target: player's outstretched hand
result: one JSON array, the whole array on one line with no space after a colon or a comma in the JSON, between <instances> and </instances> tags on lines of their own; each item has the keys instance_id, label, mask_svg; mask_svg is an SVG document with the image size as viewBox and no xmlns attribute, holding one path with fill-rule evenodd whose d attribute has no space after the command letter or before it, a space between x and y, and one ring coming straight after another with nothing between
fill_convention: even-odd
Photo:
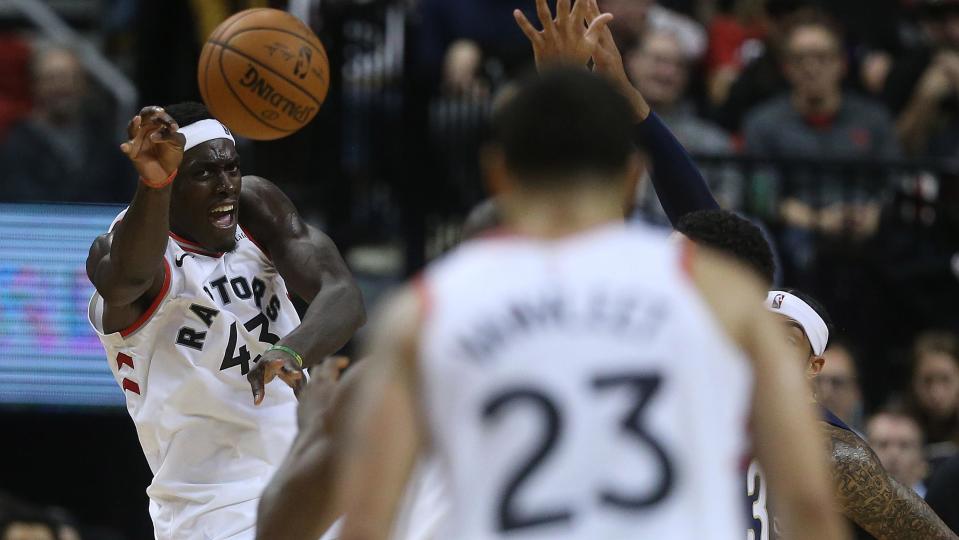
<instances>
[{"instance_id":1,"label":"player's outstretched hand","mask_svg":"<svg viewBox=\"0 0 959 540\"><path fill-rule=\"evenodd\" d=\"M278 377L291 387L298 397L305 383L305 379L302 369L297 363L295 358L286 352L275 348L264 353L253 369L247 375L253 394L254 404L259 405L265 397L265 386Z\"/></svg>"},{"instance_id":2,"label":"player's outstretched hand","mask_svg":"<svg viewBox=\"0 0 959 540\"><path fill-rule=\"evenodd\" d=\"M141 178L149 185L163 185L166 179L177 170L182 159L185 143L185 137L177 131L179 127L174 119L159 106L144 107L128 124L128 133L129 139L120 146L121 151L132 161Z\"/></svg>"},{"instance_id":3,"label":"player's outstretched hand","mask_svg":"<svg viewBox=\"0 0 959 540\"><path fill-rule=\"evenodd\" d=\"M616 44L612 33L608 26L604 25L598 32L598 44L592 56L594 63L594 71L603 75L612 81L629 100L636 113L637 120L642 121L650 114L650 107L638 89L633 86L625 70L623 58ZM594 19L601 15L597 0L588 0L588 10L587 17Z\"/></svg>"},{"instance_id":4,"label":"player's outstretched hand","mask_svg":"<svg viewBox=\"0 0 959 540\"><path fill-rule=\"evenodd\" d=\"M585 66L596 50L603 30L614 17L608 13L589 16L590 3L594 0L557 0L555 19L552 15L546 0L536 0L536 7L539 20L543 27L543 31L537 31L520 9L513 12L515 20L532 44L537 67L542 68L552 64L568 64L578 66Z\"/></svg>"},{"instance_id":5,"label":"player's outstretched hand","mask_svg":"<svg viewBox=\"0 0 959 540\"><path fill-rule=\"evenodd\" d=\"M344 371L350 364L350 359L344 356L327 357L321 364L312 368L310 380L299 396L298 423L301 431L305 429L307 424L319 418L324 422L324 426L330 425L328 415L332 414L338 383Z\"/></svg>"}]
</instances>

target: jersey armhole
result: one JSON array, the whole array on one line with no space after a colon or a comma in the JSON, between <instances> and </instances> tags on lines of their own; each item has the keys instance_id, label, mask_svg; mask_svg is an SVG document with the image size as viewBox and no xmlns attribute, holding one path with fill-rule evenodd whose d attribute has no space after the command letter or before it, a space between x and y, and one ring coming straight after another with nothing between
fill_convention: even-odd
<instances>
[{"instance_id":1,"label":"jersey armhole","mask_svg":"<svg viewBox=\"0 0 959 540\"><path fill-rule=\"evenodd\" d=\"M262 254L266 257L266 259L273 263L272 257L267 249L258 241L254 238L246 228L239 224L238 226L249 241L257 247Z\"/></svg>"},{"instance_id":2,"label":"jersey armhole","mask_svg":"<svg viewBox=\"0 0 959 540\"><path fill-rule=\"evenodd\" d=\"M170 289L172 273L169 263L164 256L164 281L160 291L151 303L148 309L132 324L119 332L121 337L125 338L132 334L146 324L158 308L160 304L167 295Z\"/></svg>"}]
</instances>

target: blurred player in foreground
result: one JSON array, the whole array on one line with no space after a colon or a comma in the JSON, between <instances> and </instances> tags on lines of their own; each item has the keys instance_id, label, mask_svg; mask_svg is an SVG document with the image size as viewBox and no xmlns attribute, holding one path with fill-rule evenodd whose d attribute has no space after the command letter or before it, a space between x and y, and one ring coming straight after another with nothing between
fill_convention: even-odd
<instances>
[{"instance_id":1,"label":"blurred player in foreground","mask_svg":"<svg viewBox=\"0 0 959 540\"><path fill-rule=\"evenodd\" d=\"M494 145L485 151L484 166L511 235L471 242L428 269L417 286L404 289L388 306L373 333L370 373L362 400L369 410L355 417L363 451L341 539L386 539L417 456L429 448L448 475L451 507L438 538L619 538L624 537L741 539L740 503L730 496L741 482L736 466L745 448L744 423L751 413L760 453L779 493L787 493L788 528L796 538L843 538L837 517L830 512L825 466L798 370L784 369L776 357L781 331L756 307L764 294L758 279L746 270L704 250L700 252L622 222L622 202L640 172L630 139L630 108L607 82L580 70L556 70L525 83L494 118ZM560 1L560 20L571 18L569 2Z\"/></svg>"},{"instance_id":2,"label":"blurred player in foreground","mask_svg":"<svg viewBox=\"0 0 959 540\"><path fill-rule=\"evenodd\" d=\"M86 269L96 289L89 308L90 320L104 346L112 370L125 395L143 450L155 478L149 487L150 509L157 539L252 539L259 494L286 454L296 433L294 392L303 384L302 369L319 363L347 342L366 317L359 291L332 241L302 220L290 201L275 185L262 178L241 175L233 135L199 104L179 104L167 108L147 107L130 122L129 139L121 147L142 177L131 205L117 217L110 231L93 241ZM312 302L301 323L291 302L290 293Z\"/></svg>"}]
</instances>

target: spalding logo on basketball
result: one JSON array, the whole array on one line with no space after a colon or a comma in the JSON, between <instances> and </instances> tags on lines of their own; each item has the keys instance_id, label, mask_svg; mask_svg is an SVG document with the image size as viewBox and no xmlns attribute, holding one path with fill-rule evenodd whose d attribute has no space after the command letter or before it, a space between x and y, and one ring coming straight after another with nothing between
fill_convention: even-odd
<instances>
[{"instance_id":1,"label":"spalding logo on basketball","mask_svg":"<svg viewBox=\"0 0 959 540\"><path fill-rule=\"evenodd\" d=\"M329 89L329 62L323 45L311 30L298 19L283 11L265 8L241 11L220 24L213 32L202 49L198 69L198 81L202 98L213 115L238 135L259 140L272 140L292 134L310 122L322 106Z\"/></svg>"}]
</instances>

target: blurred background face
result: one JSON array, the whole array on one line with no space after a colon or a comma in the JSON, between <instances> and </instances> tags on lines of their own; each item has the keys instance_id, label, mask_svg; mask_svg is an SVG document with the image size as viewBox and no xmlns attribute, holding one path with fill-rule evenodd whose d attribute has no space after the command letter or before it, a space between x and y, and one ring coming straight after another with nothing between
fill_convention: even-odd
<instances>
[{"instance_id":1,"label":"blurred background face","mask_svg":"<svg viewBox=\"0 0 959 540\"><path fill-rule=\"evenodd\" d=\"M822 371L816 379L817 397L819 402L832 411L845 421L850 421L855 416L860 404L861 396L854 361L848 350L840 346L832 346L824 354L825 361Z\"/></svg>"},{"instance_id":2,"label":"blurred background face","mask_svg":"<svg viewBox=\"0 0 959 540\"><path fill-rule=\"evenodd\" d=\"M647 18L650 7L655 4L655 0L599 0L600 10L611 13L616 17L610 24L611 29L618 35L640 35L647 24Z\"/></svg>"},{"instance_id":3,"label":"blurred background face","mask_svg":"<svg viewBox=\"0 0 959 540\"><path fill-rule=\"evenodd\" d=\"M64 49L52 49L41 53L34 63L34 97L37 108L45 112L50 116L56 119L72 118L78 114L86 87L84 71L82 66L74 54Z\"/></svg>"},{"instance_id":4,"label":"blurred background face","mask_svg":"<svg viewBox=\"0 0 959 540\"><path fill-rule=\"evenodd\" d=\"M648 101L655 107L672 106L682 98L688 80L687 67L681 45L673 34L661 32L655 32L645 38L639 46L626 58L630 75Z\"/></svg>"},{"instance_id":5,"label":"blurred background face","mask_svg":"<svg viewBox=\"0 0 959 540\"><path fill-rule=\"evenodd\" d=\"M22 523L13 523L7 527L3 535L0 540L57 540L48 526L42 524Z\"/></svg>"},{"instance_id":6,"label":"blurred background face","mask_svg":"<svg viewBox=\"0 0 959 540\"><path fill-rule=\"evenodd\" d=\"M812 98L820 97L839 91L846 67L841 54L840 42L826 28L819 26L802 26L794 29L786 44L785 51L785 74L794 90L803 97Z\"/></svg>"},{"instance_id":7,"label":"blurred background face","mask_svg":"<svg viewBox=\"0 0 959 540\"><path fill-rule=\"evenodd\" d=\"M871 418L866 427L866 434L869 443L879 458L882 464L892 475L895 479L908 487L913 487L923 479L926 473L926 465L922 452L922 438L920 428L914 420L906 416L881 413Z\"/></svg>"},{"instance_id":8,"label":"blurred background face","mask_svg":"<svg viewBox=\"0 0 959 540\"><path fill-rule=\"evenodd\" d=\"M913 388L919 404L925 412L935 418L946 418L959 411L959 366L955 360L945 353L935 352L928 352L921 355L917 360L916 370L914 375Z\"/></svg>"}]
</instances>

